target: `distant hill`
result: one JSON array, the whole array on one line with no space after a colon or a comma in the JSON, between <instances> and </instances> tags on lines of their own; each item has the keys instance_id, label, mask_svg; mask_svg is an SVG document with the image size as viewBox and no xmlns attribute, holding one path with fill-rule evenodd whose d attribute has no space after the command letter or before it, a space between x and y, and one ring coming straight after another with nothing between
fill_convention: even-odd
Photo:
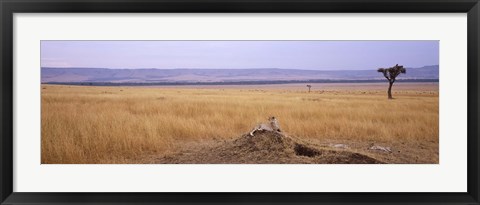
<instances>
[{"instance_id":1,"label":"distant hill","mask_svg":"<svg viewBox=\"0 0 480 205\"><path fill-rule=\"evenodd\" d=\"M321 80L343 81L354 80L384 80L383 76L374 69L370 70L310 70L288 69L265 68L251 69L117 69L95 68L53 68L43 67L41 70L41 82L44 83L204 83L227 82L251 82L260 81L264 82L273 81L298 81ZM435 79L439 79L439 65L434 65L417 68L407 68L407 74L399 76L399 79L410 80Z\"/></svg>"}]
</instances>

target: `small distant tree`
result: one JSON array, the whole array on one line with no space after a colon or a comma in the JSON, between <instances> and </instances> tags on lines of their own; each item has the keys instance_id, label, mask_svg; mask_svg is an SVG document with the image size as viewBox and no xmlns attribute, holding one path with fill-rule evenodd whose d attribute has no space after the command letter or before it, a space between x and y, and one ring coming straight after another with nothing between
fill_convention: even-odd
<instances>
[{"instance_id":1,"label":"small distant tree","mask_svg":"<svg viewBox=\"0 0 480 205\"><path fill-rule=\"evenodd\" d=\"M312 85L311 87L311 85L306 85L308 88L308 92L312 91L311 90Z\"/></svg>"},{"instance_id":2,"label":"small distant tree","mask_svg":"<svg viewBox=\"0 0 480 205\"><path fill-rule=\"evenodd\" d=\"M388 99L393 99L391 92L392 87L395 81L397 76L398 76L402 73L404 74L406 73L406 69L402 66L399 66L397 63L394 67L386 68L379 68L377 71L381 73L383 73L384 77L388 80L389 84L388 91Z\"/></svg>"}]
</instances>

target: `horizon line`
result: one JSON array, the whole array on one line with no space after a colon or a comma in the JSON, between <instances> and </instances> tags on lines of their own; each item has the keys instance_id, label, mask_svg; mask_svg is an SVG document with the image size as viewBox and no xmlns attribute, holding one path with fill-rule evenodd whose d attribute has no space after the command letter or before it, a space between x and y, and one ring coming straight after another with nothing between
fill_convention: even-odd
<instances>
[{"instance_id":1,"label":"horizon line","mask_svg":"<svg viewBox=\"0 0 480 205\"><path fill-rule=\"evenodd\" d=\"M352 71L371 70L369 69L357 69L359 70L351 69L325 69L327 70L320 69L316 69L294 68L276 68L272 67L270 68L266 67L260 68L113 68L91 67L54 67L44 66L46 67L40 66L41 69L45 68L60 69L98 69L119 70L183 70L201 70L199 69L208 70L239 70L243 69L244 70L265 69L270 69L291 70L299 70L320 71ZM432 66L439 66L439 64L434 64L432 65L426 65L419 67L405 67L408 68L420 68ZM379 69L377 68L372 68L372 70Z\"/></svg>"}]
</instances>

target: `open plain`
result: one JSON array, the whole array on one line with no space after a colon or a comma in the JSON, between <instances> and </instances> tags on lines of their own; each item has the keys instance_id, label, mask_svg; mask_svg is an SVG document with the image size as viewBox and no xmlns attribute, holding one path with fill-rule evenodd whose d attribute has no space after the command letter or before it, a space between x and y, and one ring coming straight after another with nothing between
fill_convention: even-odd
<instances>
[{"instance_id":1,"label":"open plain","mask_svg":"<svg viewBox=\"0 0 480 205\"><path fill-rule=\"evenodd\" d=\"M311 93L305 84L182 86L154 86L150 87L94 86L42 85L41 115L42 131L41 163L46 164L96 164L127 163L132 164L155 163L245 163L249 164L264 163L418 163L439 164L439 100L438 83L396 83L393 87L393 100L388 100L386 92L388 83L337 83L311 84ZM276 141L251 141L246 134L259 124L267 121L270 116L278 118L283 134L289 139L280 141L282 148L292 145L292 153L280 153L278 148L271 152L267 150L280 144ZM262 146L244 149L249 143L256 143ZM306 151L302 146L309 146Z\"/></svg>"}]
</instances>

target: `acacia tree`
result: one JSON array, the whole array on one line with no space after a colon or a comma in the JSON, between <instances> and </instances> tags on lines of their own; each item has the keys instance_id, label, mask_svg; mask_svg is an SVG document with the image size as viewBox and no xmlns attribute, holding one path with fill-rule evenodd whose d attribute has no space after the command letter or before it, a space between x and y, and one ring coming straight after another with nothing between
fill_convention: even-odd
<instances>
[{"instance_id":1,"label":"acacia tree","mask_svg":"<svg viewBox=\"0 0 480 205\"><path fill-rule=\"evenodd\" d=\"M398 76L402 73L404 74L406 73L406 69L402 66L399 66L397 63L394 67L386 68L380 68L376 71L383 73L384 77L389 81L388 94L388 99L393 99L391 92L391 89L395 81L397 76Z\"/></svg>"},{"instance_id":2,"label":"acacia tree","mask_svg":"<svg viewBox=\"0 0 480 205\"><path fill-rule=\"evenodd\" d=\"M310 85L306 85L308 88L308 92L310 92L312 86Z\"/></svg>"}]
</instances>

